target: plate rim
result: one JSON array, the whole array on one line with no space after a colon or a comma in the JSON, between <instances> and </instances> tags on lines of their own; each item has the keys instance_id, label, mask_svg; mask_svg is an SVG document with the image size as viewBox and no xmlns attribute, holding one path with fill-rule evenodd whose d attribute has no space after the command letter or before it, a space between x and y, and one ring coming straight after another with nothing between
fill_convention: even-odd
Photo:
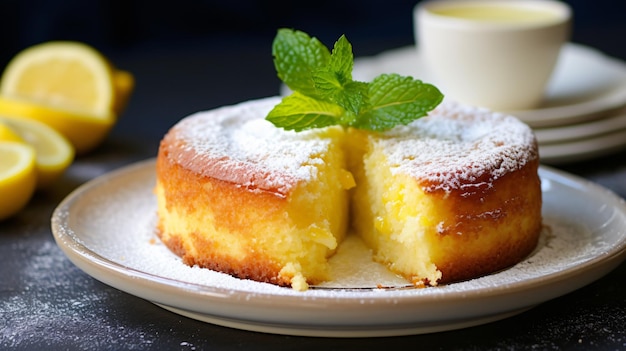
<instances>
[{"instance_id":1,"label":"plate rim","mask_svg":"<svg viewBox=\"0 0 626 351\"><path fill-rule=\"evenodd\" d=\"M193 283L165 277L123 265L103 256L84 245L74 233L74 237L61 228L70 215L71 205L91 190L96 189L112 179L154 169L155 157L119 168L85 183L74 190L54 209L51 222L54 239L66 255L74 264L97 280L134 295L176 309L189 310L189 306L163 299L163 295L174 294L185 297L203 298L208 306L212 302L224 302L225 298L239 300L233 293L247 295L246 299L257 309L275 308L277 297L283 307L296 306L300 309L309 312L318 312L333 309L351 309L362 303L356 300L367 300L368 304L363 305L367 310L367 306L386 307L400 306L407 308L445 299L446 303L455 304L464 303L487 298L505 299L518 294L522 295L531 290L546 289L560 281L566 281L586 271L593 270L600 272L585 283L577 282L562 288L554 297L530 299L503 312L527 308L577 289L601 277L619 265L626 257L626 239L622 239L619 243L601 256L597 256L562 272L555 272L528 280L523 280L513 283L461 291L446 291L440 294L412 295L388 293L381 294L368 292L362 294L350 292L349 296L336 295L332 296L280 295L264 292L253 292L223 287ZM620 212L626 213L626 201L608 189L585 179L542 165L539 171L542 176L548 175L572 186L602 191L602 196L610 199L614 207L619 207ZM150 293L137 293L138 287L124 287L116 279L129 279L144 285L157 287L163 290ZM98 270L114 274L109 277L95 276L92 272ZM282 328L290 329L285 333L296 335L298 324ZM207 315L206 309L190 311ZM322 336L326 335L319 329L314 335ZM363 336L351 329L350 335ZM345 324L331 326L335 328L348 326Z\"/></svg>"}]
</instances>

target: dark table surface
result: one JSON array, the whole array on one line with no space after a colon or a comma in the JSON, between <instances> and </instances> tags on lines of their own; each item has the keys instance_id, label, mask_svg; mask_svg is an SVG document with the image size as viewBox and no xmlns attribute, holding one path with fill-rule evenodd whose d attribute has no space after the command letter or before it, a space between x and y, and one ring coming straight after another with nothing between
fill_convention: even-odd
<instances>
[{"instance_id":1,"label":"dark table surface","mask_svg":"<svg viewBox=\"0 0 626 351\"><path fill-rule=\"evenodd\" d=\"M58 203L81 184L117 168L155 156L160 138L177 120L195 111L277 94L279 82L275 75L270 53L271 35L238 35L233 37L217 37L184 45L173 43L163 46L152 43L126 49L111 49L108 53L118 66L134 73L137 85L129 107L105 142L92 153L79 157L55 187L37 194L23 211L8 221L0 222L0 349L55 350L59 349L252 350L287 349L375 349L405 347L448 350L551 349L595 349L618 350L626 348L626 264L622 264L605 276L580 289L542 304L524 313L497 322L459 330L403 337L342 339L274 335L238 330L204 323L169 312L149 302L106 285L84 273L70 262L55 243L50 226L50 217ZM626 150L593 159L559 165L555 167L607 187L626 199ZM625 59L624 26L619 27L621 34L609 39L606 34L617 28L599 25L593 28L583 27L573 40L599 48L612 56ZM359 37L353 42L357 56L369 55L412 43L411 34L406 32L398 37ZM402 30L411 30L406 24Z\"/></svg>"}]
</instances>

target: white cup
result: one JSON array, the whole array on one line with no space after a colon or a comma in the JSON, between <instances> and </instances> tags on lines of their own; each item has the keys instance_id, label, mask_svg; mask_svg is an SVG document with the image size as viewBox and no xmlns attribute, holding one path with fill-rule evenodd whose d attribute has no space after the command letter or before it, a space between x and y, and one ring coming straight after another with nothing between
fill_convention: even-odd
<instances>
[{"instance_id":1,"label":"white cup","mask_svg":"<svg viewBox=\"0 0 626 351\"><path fill-rule=\"evenodd\" d=\"M501 111L527 110L540 106L548 83L557 61L561 47L569 39L571 22L571 10L565 3L551 0L435 0L417 3L414 10L415 33L418 49L435 83L448 98L465 103Z\"/></svg>"}]
</instances>

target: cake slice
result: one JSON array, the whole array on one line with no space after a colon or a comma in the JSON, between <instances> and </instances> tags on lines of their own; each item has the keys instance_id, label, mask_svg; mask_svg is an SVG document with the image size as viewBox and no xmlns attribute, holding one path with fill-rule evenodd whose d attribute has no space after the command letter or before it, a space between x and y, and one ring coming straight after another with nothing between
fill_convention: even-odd
<instances>
[{"instance_id":1,"label":"cake slice","mask_svg":"<svg viewBox=\"0 0 626 351\"><path fill-rule=\"evenodd\" d=\"M347 171L343 148L344 132L339 126L299 133L289 132L276 128L263 118L280 99L270 98L195 114L184 119L170 130L161 142L157 163L158 232L163 242L183 259L184 263L224 272L240 278L255 280L305 290L309 285L330 279L327 258L334 252L346 233L348 220L348 200L347 189L355 185L351 173Z\"/></svg>"},{"instance_id":2,"label":"cake slice","mask_svg":"<svg viewBox=\"0 0 626 351\"><path fill-rule=\"evenodd\" d=\"M536 141L530 128L513 117L494 113L487 110L452 104L442 104L425 118L381 134L352 130L350 135L352 155L351 168L355 175L357 186L354 190L352 223L355 230L374 252L375 258L417 285L433 285L478 277L513 265L529 254L536 246L541 228L541 188L537 171L539 163Z\"/></svg>"}]
</instances>

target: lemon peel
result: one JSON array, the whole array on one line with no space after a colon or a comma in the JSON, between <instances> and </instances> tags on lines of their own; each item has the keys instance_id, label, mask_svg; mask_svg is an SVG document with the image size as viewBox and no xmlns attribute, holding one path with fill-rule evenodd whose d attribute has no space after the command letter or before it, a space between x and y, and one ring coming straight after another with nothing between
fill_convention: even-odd
<instances>
[{"instance_id":1,"label":"lemon peel","mask_svg":"<svg viewBox=\"0 0 626 351\"><path fill-rule=\"evenodd\" d=\"M132 73L124 70L114 69L113 73L114 93L114 100L112 110L117 116L121 115L125 109L127 105L135 85L135 81L134 77Z\"/></svg>"},{"instance_id":2,"label":"lemon peel","mask_svg":"<svg viewBox=\"0 0 626 351\"><path fill-rule=\"evenodd\" d=\"M37 177L35 159L36 158L34 149L30 146L19 142L5 141L0 141L0 193L2 196L0 199L0 221L11 217L23 209L29 202L36 188Z\"/></svg>"},{"instance_id":3,"label":"lemon peel","mask_svg":"<svg viewBox=\"0 0 626 351\"><path fill-rule=\"evenodd\" d=\"M0 116L7 116L19 118L24 118L37 121L45 124L51 127L64 136L71 142L77 154L85 154L91 151L96 147L101 144L115 124L116 120L112 113L108 118L89 117L90 116L39 104L35 104L29 101L17 99L13 99L0 96Z\"/></svg>"}]
</instances>

